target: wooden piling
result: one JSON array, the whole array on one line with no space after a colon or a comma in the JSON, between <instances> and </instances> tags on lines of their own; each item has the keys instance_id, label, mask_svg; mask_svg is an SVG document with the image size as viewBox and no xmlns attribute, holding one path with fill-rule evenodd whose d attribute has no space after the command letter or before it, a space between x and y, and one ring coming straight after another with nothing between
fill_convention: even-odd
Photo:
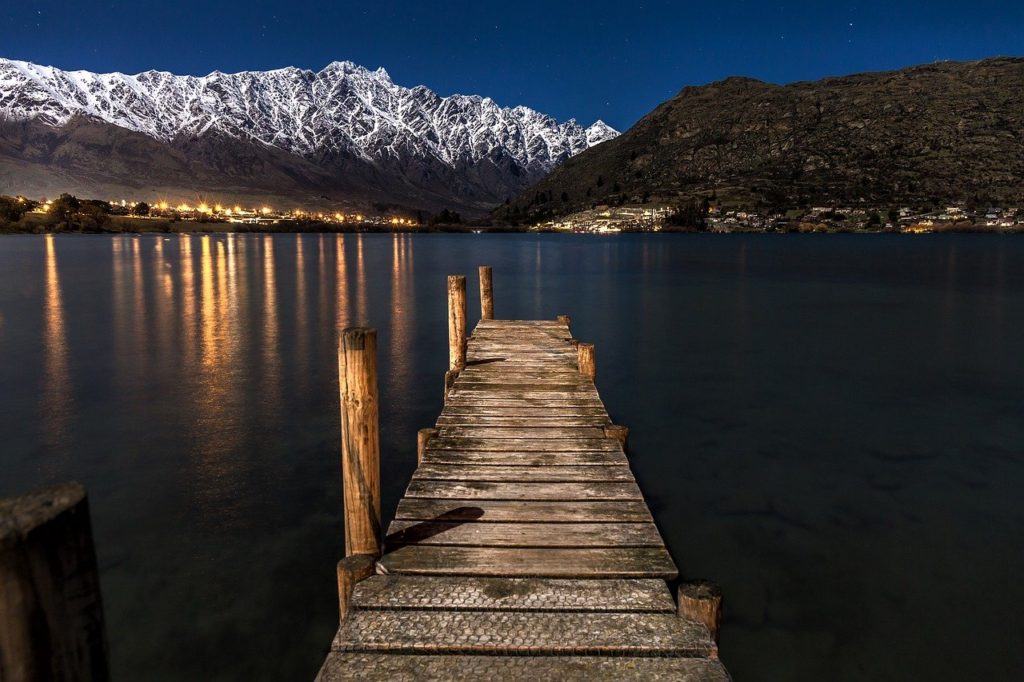
<instances>
[{"instance_id":1,"label":"wooden piling","mask_svg":"<svg viewBox=\"0 0 1024 682\"><path fill-rule=\"evenodd\" d=\"M438 428L425 428L419 430L417 436L417 450L418 466L423 463L425 452L429 440L438 434Z\"/></svg>"},{"instance_id":2,"label":"wooden piling","mask_svg":"<svg viewBox=\"0 0 1024 682\"><path fill-rule=\"evenodd\" d=\"M596 376L596 369L595 348L594 344L580 342L577 347L578 361L578 366L580 373L593 380Z\"/></svg>"},{"instance_id":3,"label":"wooden piling","mask_svg":"<svg viewBox=\"0 0 1024 682\"><path fill-rule=\"evenodd\" d=\"M0 502L0 678L7 680L101 681L109 679L108 654L98 573L85 488L77 483L64 483Z\"/></svg>"},{"instance_id":4,"label":"wooden piling","mask_svg":"<svg viewBox=\"0 0 1024 682\"><path fill-rule=\"evenodd\" d=\"M722 603L722 596L720 588L713 582L702 580L680 584L678 591L678 616L703 623L708 629L716 645L719 643L719 633Z\"/></svg>"},{"instance_id":5,"label":"wooden piling","mask_svg":"<svg viewBox=\"0 0 1024 682\"><path fill-rule=\"evenodd\" d=\"M615 439L621 446L624 452L628 453L627 444L629 430L628 427L621 425L609 424L604 427L604 432L605 436Z\"/></svg>"},{"instance_id":6,"label":"wooden piling","mask_svg":"<svg viewBox=\"0 0 1024 682\"><path fill-rule=\"evenodd\" d=\"M380 457L379 440L378 389L376 360L377 338L375 329L358 327L344 329L339 346L339 382L341 394L342 469L343 475L345 536L346 557L361 554L380 556L381 546Z\"/></svg>"},{"instance_id":7,"label":"wooden piling","mask_svg":"<svg viewBox=\"0 0 1024 682\"><path fill-rule=\"evenodd\" d=\"M492 268L489 266L479 266L479 278L481 309L481 319L489 320L494 319L493 297Z\"/></svg>"},{"instance_id":8,"label":"wooden piling","mask_svg":"<svg viewBox=\"0 0 1024 682\"><path fill-rule=\"evenodd\" d=\"M557 315L557 322L564 323L567 327L571 327L571 317L568 315Z\"/></svg>"},{"instance_id":9,"label":"wooden piling","mask_svg":"<svg viewBox=\"0 0 1024 682\"><path fill-rule=\"evenodd\" d=\"M447 284L448 296L449 369L445 376L445 388L444 395L446 400L449 391L458 375L465 366L466 360L466 278L462 275L449 275Z\"/></svg>"}]
</instances>

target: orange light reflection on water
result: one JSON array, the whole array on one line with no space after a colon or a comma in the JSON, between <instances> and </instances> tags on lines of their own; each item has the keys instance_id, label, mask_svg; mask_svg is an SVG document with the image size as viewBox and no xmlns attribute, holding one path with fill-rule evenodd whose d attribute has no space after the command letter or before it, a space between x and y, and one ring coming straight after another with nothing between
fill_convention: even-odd
<instances>
[{"instance_id":1,"label":"orange light reflection on water","mask_svg":"<svg viewBox=\"0 0 1024 682\"><path fill-rule=\"evenodd\" d=\"M43 415L43 439L45 444L52 447L65 443L73 403L68 362L68 349L63 302L54 235L45 236L45 279L44 320L44 368L41 395L41 408Z\"/></svg>"}]
</instances>

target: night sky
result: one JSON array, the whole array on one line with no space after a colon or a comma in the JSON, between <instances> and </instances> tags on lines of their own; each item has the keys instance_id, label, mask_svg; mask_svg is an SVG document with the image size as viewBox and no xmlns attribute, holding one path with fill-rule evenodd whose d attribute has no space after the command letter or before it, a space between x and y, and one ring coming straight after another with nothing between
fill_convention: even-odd
<instances>
[{"instance_id":1,"label":"night sky","mask_svg":"<svg viewBox=\"0 0 1024 682\"><path fill-rule=\"evenodd\" d=\"M586 125L599 117L622 130L683 87L741 74L780 83L869 70L882 70L938 60L1024 54L1024 3L1019 0L844 2L807 1L769 4L750 2L643 2L636 4L591 0L584 2L445 2L310 3L299 0L252 0L152 2L70 2L66 0L5 0L0 8L0 56L68 68L135 73L152 68L199 75L214 71L258 70L293 65L318 70L333 60L347 59L371 68L384 66L397 83L408 86L423 84L443 94L462 93L487 95L504 105L525 104L563 120L574 116Z\"/></svg>"}]
</instances>

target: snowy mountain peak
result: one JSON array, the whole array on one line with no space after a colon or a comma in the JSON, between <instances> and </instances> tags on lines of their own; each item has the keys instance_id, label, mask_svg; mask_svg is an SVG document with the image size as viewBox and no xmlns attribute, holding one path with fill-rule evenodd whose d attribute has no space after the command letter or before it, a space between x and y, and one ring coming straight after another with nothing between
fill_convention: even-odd
<instances>
[{"instance_id":1,"label":"snowy mountain peak","mask_svg":"<svg viewBox=\"0 0 1024 682\"><path fill-rule=\"evenodd\" d=\"M618 133L601 122L584 131L574 120L563 123L525 107L501 108L488 97L454 95L442 98L425 87L406 88L394 84L384 67L372 71L350 61L334 61L318 72L289 67L263 72L249 71L231 74L215 71L205 76L178 76L161 71L148 71L135 75L70 71L0 58L0 113L9 118L33 118L54 126L64 126L75 114L93 117L164 141L216 132L249 141L256 141L304 156L343 149L369 159L390 157L402 151L450 162L485 159L500 149L521 164L547 171L562 160Z\"/></svg>"},{"instance_id":2,"label":"snowy mountain peak","mask_svg":"<svg viewBox=\"0 0 1024 682\"><path fill-rule=\"evenodd\" d=\"M563 122L524 106L503 108L487 97L456 95L442 97L424 86L408 88L394 84L384 67L372 71L350 61L334 61L317 72L291 67L268 71L214 72L204 76L183 76L152 70L133 75L65 70L0 58L0 120L32 120L60 129L73 118L82 116L118 126L178 147L213 136L282 150L319 166L355 159L404 178L405 183L419 186L428 176L436 186L439 173L428 169L441 165L469 184L453 189L498 201L544 176L565 159L619 134L601 121L585 129L574 120Z\"/></svg>"},{"instance_id":3,"label":"snowy mountain peak","mask_svg":"<svg viewBox=\"0 0 1024 682\"><path fill-rule=\"evenodd\" d=\"M619 132L599 119L586 129L586 135L589 148L591 147L619 136Z\"/></svg>"}]
</instances>

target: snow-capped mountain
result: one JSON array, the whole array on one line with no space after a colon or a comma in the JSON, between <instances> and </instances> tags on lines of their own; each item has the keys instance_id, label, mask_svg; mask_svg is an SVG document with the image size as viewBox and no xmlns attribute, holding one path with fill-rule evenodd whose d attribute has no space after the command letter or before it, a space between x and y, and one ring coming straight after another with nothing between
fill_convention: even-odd
<instances>
[{"instance_id":1,"label":"snow-capped mountain","mask_svg":"<svg viewBox=\"0 0 1024 682\"><path fill-rule=\"evenodd\" d=\"M214 73L200 77L149 71L135 75L67 71L14 60L0 59L0 117L10 122L29 122L60 130L76 122L105 123L146 136L222 172L228 170L237 183L251 168L237 169L224 145L253 154L292 155L321 171L313 175L339 176L341 188L353 184L352 180L400 185L399 199L408 201L422 194L427 203L494 204L540 179L565 159L619 134L600 120L586 129L574 120L561 122L526 107L503 108L486 97L457 95L443 97L422 86L407 88L395 84L384 69L370 70L349 62L335 62L318 72L290 67L266 72ZM329 178L317 178L318 192L331 191Z\"/></svg>"}]
</instances>

